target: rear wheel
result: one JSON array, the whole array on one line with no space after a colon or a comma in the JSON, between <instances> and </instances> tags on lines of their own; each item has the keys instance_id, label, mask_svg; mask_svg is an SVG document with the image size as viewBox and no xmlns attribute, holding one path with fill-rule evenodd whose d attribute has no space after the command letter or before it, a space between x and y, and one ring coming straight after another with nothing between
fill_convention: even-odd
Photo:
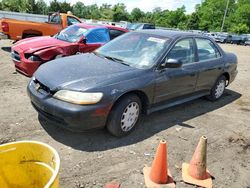
<instances>
[{"instance_id":1,"label":"rear wheel","mask_svg":"<svg viewBox=\"0 0 250 188\"><path fill-rule=\"evenodd\" d=\"M115 136L119 137L124 136L132 132L138 123L140 118L141 112L141 102L138 96L137 96L133 94L128 94L130 95L125 96L116 104L115 105L111 111L109 117L107 124L107 128L110 133Z\"/></svg>"},{"instance_id":2,"label":"rear wheel","mask_svg":"<svg viewBox=\"0 0 250 188\"><path fill-rule=\"evenodd\" d=\"M208 98L208 99L212 101L218 100L223 94L225 90L226 84L227 79L226 78L223 74L222 76L220 76L218 80L216 82L212 89L211 88L210 95L206 97Z\"/></svg>"}]
</instances>

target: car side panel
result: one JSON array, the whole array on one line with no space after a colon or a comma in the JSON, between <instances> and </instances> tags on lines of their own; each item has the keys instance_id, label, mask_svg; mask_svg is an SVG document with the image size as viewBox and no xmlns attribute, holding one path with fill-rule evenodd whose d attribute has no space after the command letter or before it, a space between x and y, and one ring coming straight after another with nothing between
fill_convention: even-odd
<instances>
[{"instance_id":1,"label":"car side panel","mask_svg":"<svg viewBox=\"0 0 250 188\"><path fill-rule=\"evenodd\" d=\"M195 63L184 65L180 68L170 68L165 70L161 72L156 73L156 79L155 94L154 103L162 102L166 100L188 94L194 92L197 78L197 71L195 68Z\"/></svg>"},{"instance_id":2,"label":"car side panel","mask_svg":"<svg viewBox=\"0 0 250 188\"><path fill-rule=\"evenodd\" d=\"M215 59L202 62L198 62L197 64L199 64L197 68L198 70L198 76L196 88L196 91L203 90L209 90L212 88L219 76L223 74L224 65L224 61L223 58L218 58L220 59Z\"/></svg>"}]
</instances>

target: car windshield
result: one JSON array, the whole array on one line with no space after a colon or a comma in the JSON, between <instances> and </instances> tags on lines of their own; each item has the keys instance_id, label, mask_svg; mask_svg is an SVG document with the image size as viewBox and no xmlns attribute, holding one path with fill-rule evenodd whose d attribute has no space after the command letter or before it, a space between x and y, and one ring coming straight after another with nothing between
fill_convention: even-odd
<instances>
[{"instance_id":1,"label":"car windshield","mask_svg":"<svg viewBox=\"0 0 250 188\"><path fill-rule=\"evenodd\" d=\"M128 29L130 30L134 30L140 27L142 24L138 23L132 23L128 25Z\"/></svg>"},{"instance_id":2,"label":"car windshield","mask_svg":"<svg viewBox=\"0 0 250 188\"><path fill-rule=\"evenodd\" d=\"M74 42L78 42L81 38L83 36L87 33L88 29L81 27L80 27L76 25L71 25L73 26L70 26L60 32L54 36L56 38L60 40L61 40L73 43Z\"/></svg>"},{"instance_id":3,"label":"car windshield","mask_svg":"<svg viewBox=\"0 0 250 188\"><path fill-rule=\"evenodd\" d=\"M146 69L152 67L156 61L161 55L168 45L170 40L168 38L156 35L149 34L143 33L132 32L123 35L113 40L95 51L95 54L129 66L142 69Z\"/></svg>"}]
</instances>

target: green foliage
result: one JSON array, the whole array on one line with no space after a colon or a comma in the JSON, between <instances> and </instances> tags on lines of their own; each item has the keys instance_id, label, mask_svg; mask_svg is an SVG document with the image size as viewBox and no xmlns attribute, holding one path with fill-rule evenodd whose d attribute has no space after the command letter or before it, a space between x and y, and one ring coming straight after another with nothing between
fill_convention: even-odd
<instances>
[{"instance_id":1,"label":"green foliage","mask_svg":"<svg viewBox=\"0 0 250 188\"><path fill-rule=\"evenodd\" d=\"M72 6L64 0L64 3L60 0L51 0L48 6L44 0L0 0L0 8L1 10L42 14L46 14L50 11L52 12L57 11L65 13L72 10L73 14L81 18L90 19L119 21L144 22L153 23L158 26L172 28L212 31L220 31L227 3L228 0L203 0L202 3L195 6L195 12L189 15L186 14L185 7L183 6L174 10L163 10L159 7L157 7L151 12L144 12L139 8L134 8L129 15L124 4L118 3L114 5L106 4L102 4L100 7L95 4L86 6L83 2L78 1ZM229 4L224 26L223 31L228 31L236 33L245 33L250 32L250 0L229 0Z\"/></svg>"},{"instance_id":2,"label":"green foliage","mask_svg":"<svg viewBox=\"0 0 250 188\"><path fill-rule=\"evenodd\" d=\"M119 3L113 6L115 7L112 8L113 14L113 19L111 19L115 22L122 21L127 21L129 17L129 15L127 11L126 12L126 7L123 3Z\"/></svg>"},{"instance_id":3,"label":"green foliage","mask_svg":"<svg viewBox=\"0 0 250 188\"><path fill-rule=\"evenodd\" d=\"M249 30L249 28L246 24L240 23L238 24L233 25L230 29L231 32L239 34L247 33Z\"/></svg>"},{"instance_id":4,"label":"green foliage","mask_svg":"<svg viewBox=\"0 0 250 188\"><path fill-rule=\"evenodd\" d=\"M138 21L145 16L145 13L138 8L134 8L131 13L130 16L130 21L134 22Z\"/></svg>"},{"instance_id":5,"label":"green foliage","mask_svg":"<svg viewBox=\"0 0 250 188\"><path fill-rule=\"evenodd\" d=\"M36 9L34 13L39 14L48 14L48 9L47 4L43 1L45 0L38 0L36 3Z\"/></svg>"}]
</instances>

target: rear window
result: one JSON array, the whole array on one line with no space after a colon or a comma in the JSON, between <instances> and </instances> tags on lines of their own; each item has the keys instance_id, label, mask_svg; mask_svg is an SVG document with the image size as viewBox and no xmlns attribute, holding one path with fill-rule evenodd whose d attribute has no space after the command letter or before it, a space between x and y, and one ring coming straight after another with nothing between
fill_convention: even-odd
<instances>
[{"instance_id":1,"label":"rear window","mask_svg":"<svg viewBox=\"0 0 250 188\"><path fill-rule=\"evenodd\" d=\"M196 38L197 47L198 53L199 61L204 61L212 59L219 58L221 56L219 51L215 45L209 40L208 39L204 39Z\"/></svg>"}]
</instances>

